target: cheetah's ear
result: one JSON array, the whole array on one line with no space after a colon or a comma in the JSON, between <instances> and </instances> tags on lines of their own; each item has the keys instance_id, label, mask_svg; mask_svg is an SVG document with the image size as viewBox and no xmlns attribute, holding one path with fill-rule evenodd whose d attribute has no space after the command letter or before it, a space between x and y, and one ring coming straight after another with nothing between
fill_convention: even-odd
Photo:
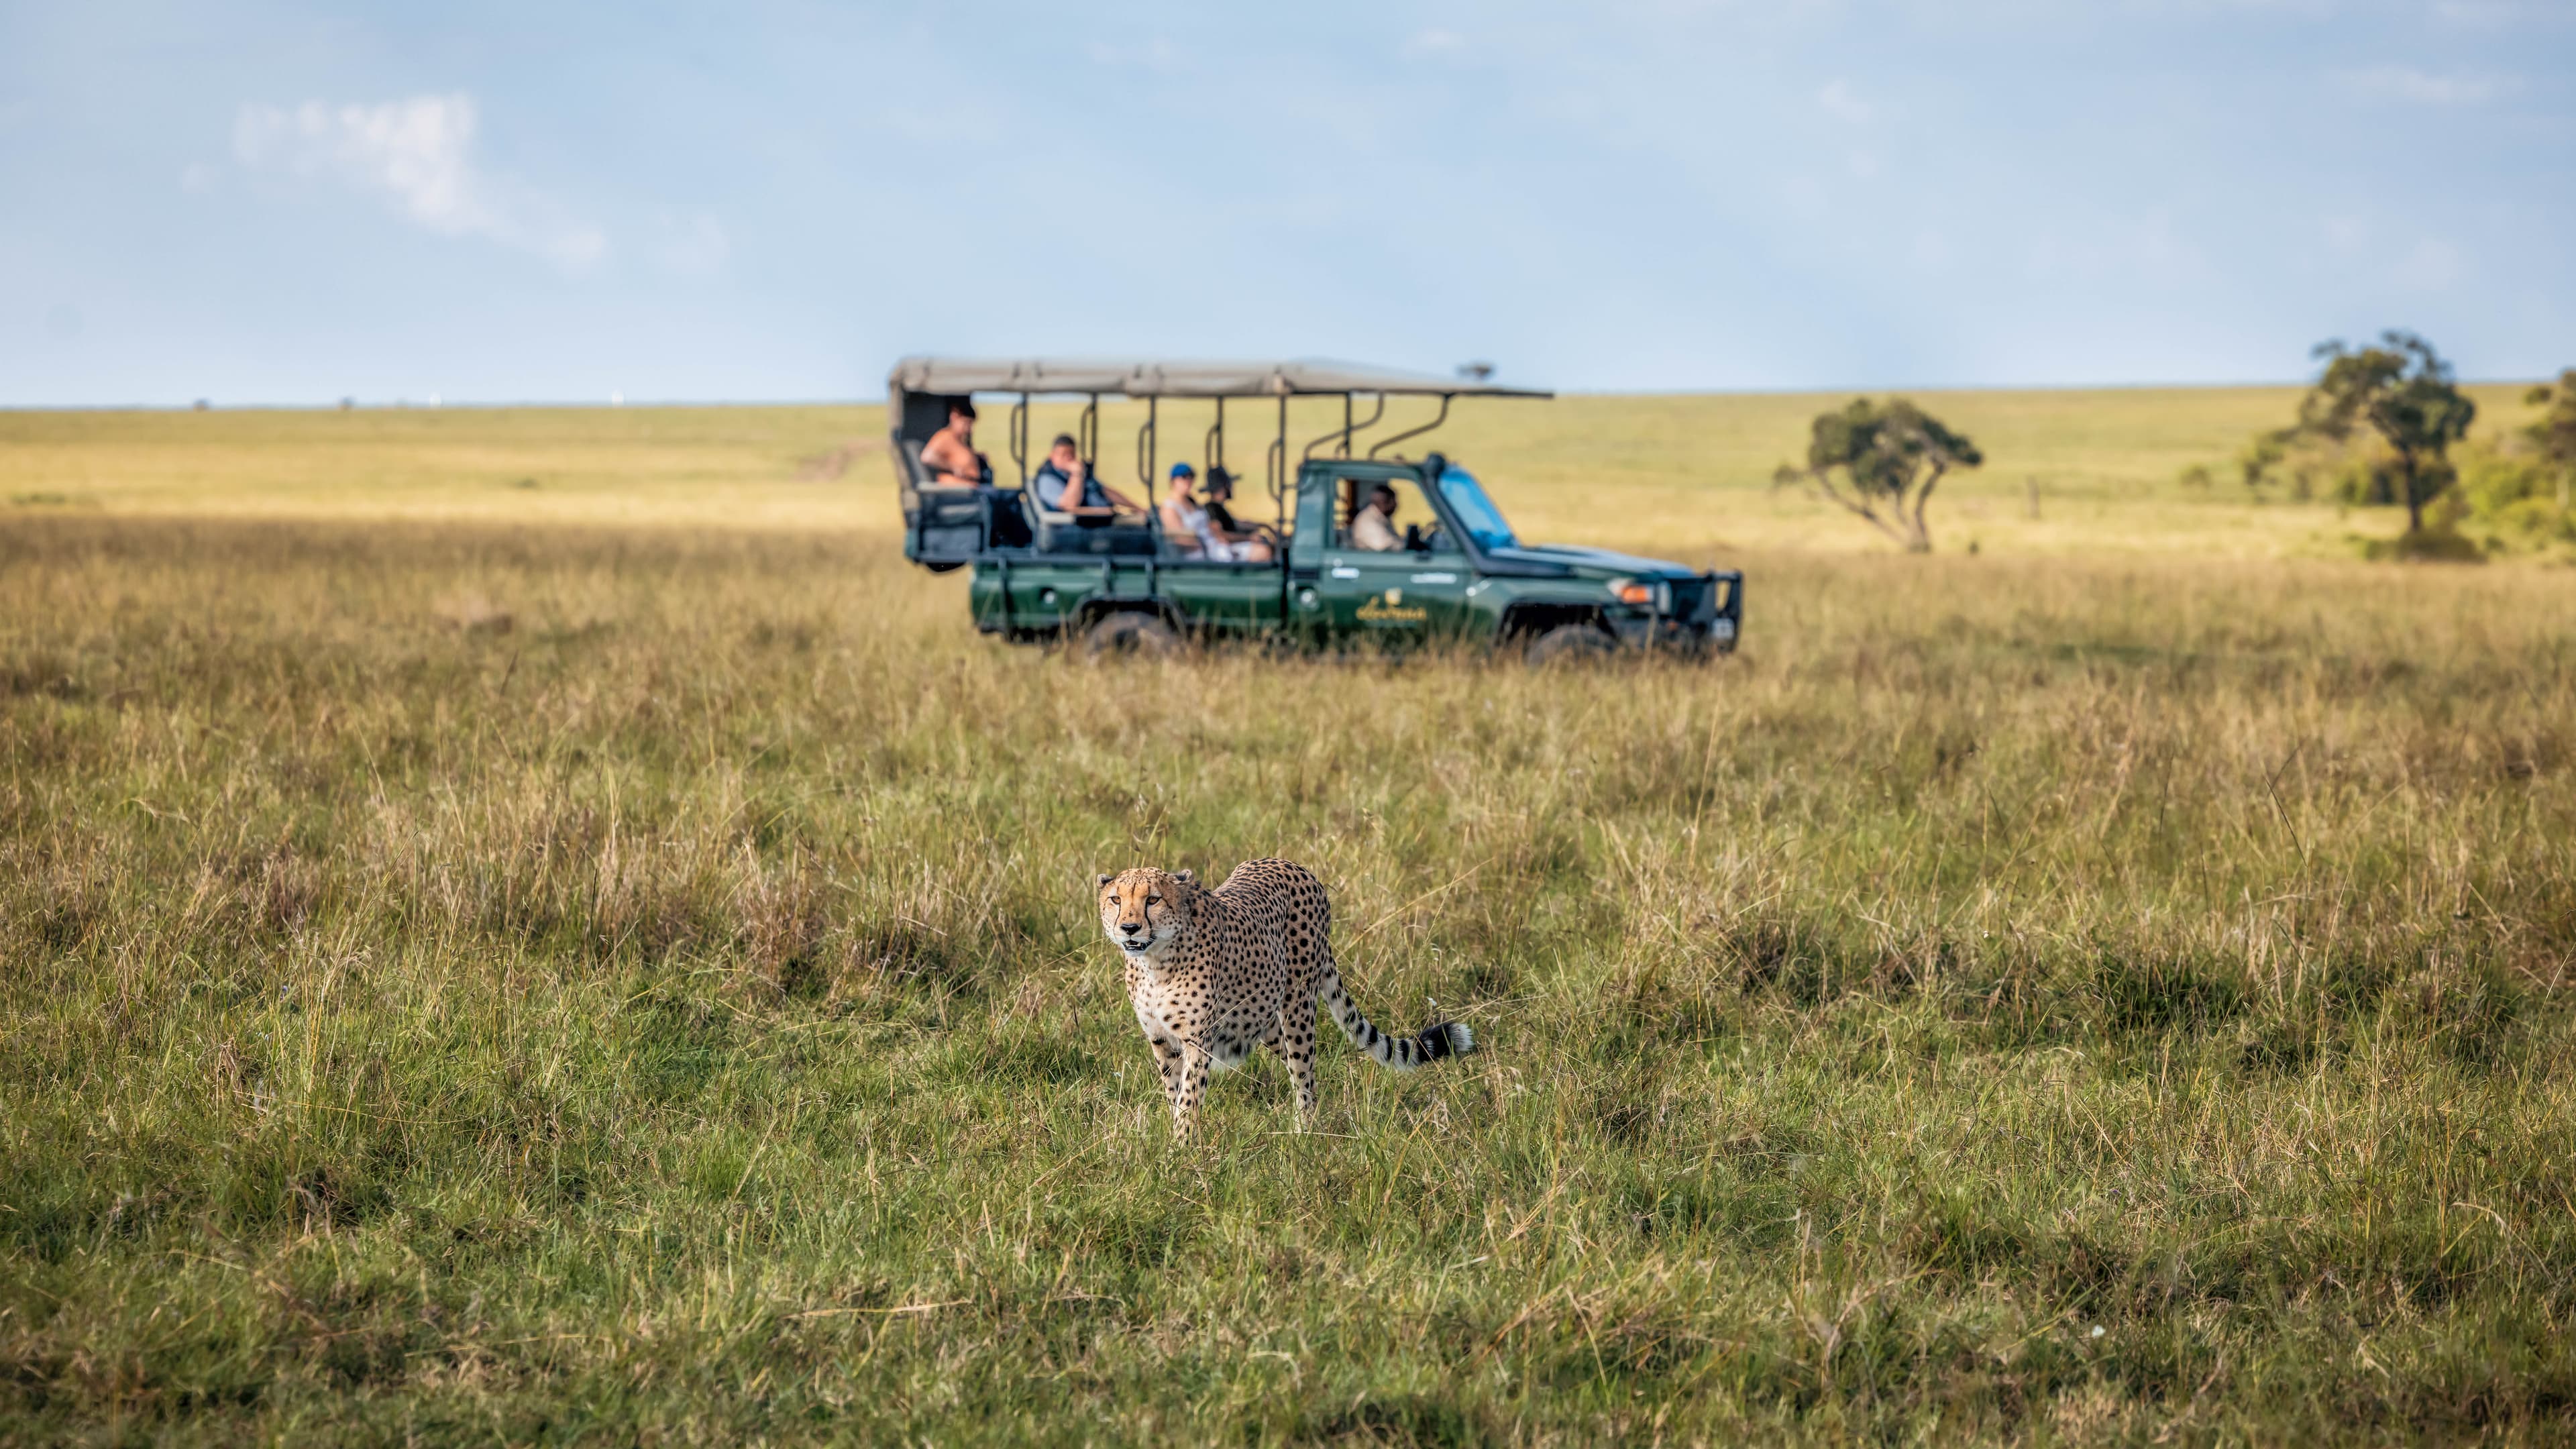
<instances>
[{"instance_id":1,"label":"cheetah's ear","mask_svg":"<svg viewBox=\"0 0 2576 1449\"><path fill-rule=\"evenodd\" d=\"M1185 885L1195 885L1195 879L1193 871L1186 869L1174 872L1174 879Z\"/></svg>"},{"instance_id":2,"label":"cheetah's ear","mask_svg":"<svg viewBox=\"0 0 2576 1449\"><path fill-rule=\"evenodd\" d=\"M1106 887L1116 878L1113 874L1103 873L1097 876L1096 884L1101 887Z\"/></svg>"}]
</instances>

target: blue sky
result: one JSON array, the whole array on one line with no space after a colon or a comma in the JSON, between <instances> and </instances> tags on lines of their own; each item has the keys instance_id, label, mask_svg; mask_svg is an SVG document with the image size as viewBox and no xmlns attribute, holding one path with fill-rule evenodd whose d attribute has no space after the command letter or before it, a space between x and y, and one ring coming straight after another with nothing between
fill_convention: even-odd
<instances>
[{"instance_id":1,"label":"blue sky","mask_svg":"<svg viewBox=\"0 0 2576 1449\"><path fill-rule=\"evenodd\" d=\"M0 0L0 405L226 402L807 399L874 396L903 352L1337 356L1430 369L1492 358L1508 380L1588 390L1861 388L2294 379L2318 339L2416 327L2474 377L2528 377L2576 363L2576 0L1983 0L1211 6L452 3L404 7Z\"/></svg>"}]
</instances>

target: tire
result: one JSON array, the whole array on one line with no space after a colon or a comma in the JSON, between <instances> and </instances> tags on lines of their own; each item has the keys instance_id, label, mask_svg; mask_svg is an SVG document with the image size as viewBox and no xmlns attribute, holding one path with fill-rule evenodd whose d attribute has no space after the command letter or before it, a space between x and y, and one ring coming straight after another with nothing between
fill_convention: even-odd
<instances>
[{"instance_id":1,"label":"tire","mask_svg":"<svg viewBox=\"0 0 2576 1449\"><path fill-rule=\"evenodd\" d=\"M944 561L921 561L921 566L933 574L945 574L964 566L965 560L946 560Z\"/></svg>"},{"instance_id":2,"label":"tire","mask_svg":"<svg viewBox=\"0 0 2576 1449\"><path fill-rule=\"evenodd\" d=\"M1616 652L1618 645L1615 638L1599 627L1588 623L1576 623L1557 626L1540 635L1526 650L1525 661L1534 668L1556 663L1575 663L1601 660Z\"/></svg>"},{"instance_id":3,"label":"tire","mask_svg":"<svg viewBox=\"0 0 2576 1449\"><path fill-rule=\"evenodd\" d=\"M1084 657L1095 661L1112 657L1159 658L1177 655L1183 647L1182 637L1159 617L1133 611L1107 614L1090 627L1084 637Z\"/></svg>"}]
</instances>

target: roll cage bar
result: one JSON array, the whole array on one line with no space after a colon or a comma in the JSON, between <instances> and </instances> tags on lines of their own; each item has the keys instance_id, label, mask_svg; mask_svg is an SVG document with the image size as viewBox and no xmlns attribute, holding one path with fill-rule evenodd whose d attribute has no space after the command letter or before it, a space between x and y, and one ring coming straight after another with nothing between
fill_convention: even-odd
<instances>
[{"instance_id":1,"label":"roll cage bar","mask_svg":"<svg viewBox=\"0 0 2576 1449\"><path fill-rule=\"evenodd\" d=\"M1439 428L1459 396L1549 398L1553 393L1332 361L1246 362L1176 362L1045 359L993 360L914 356L899 360L888 377L888 405L899 448L916 416L915 402L936 402L944 423L944 403L980 392L1016 395L1007 427L1009 452L1024 489L1030 477L1029 403L1038 396L1079 396L1087 401L1076 427L1077 447L1085 459L1097 458L1101 397L1143 398L1148 410L1137 440L1139 475L1150 511L1155 505L1160 402L1164 397L1213 400L1217 414L1203 445L1210 468L1222 466L1228 399L1276 398L1277 428L1264 454L1264 482L1284 534L1293 479L1288 453L1288 404L1293 396L1341 396L1343 423L1305 443L1298 461L1310 460L1329 442L1332 458L1349 459L1358 436L1384 421L1390 396L1438 398L1438 410L1430 421L1377 440L1365 455L1373 461L1389 447ZM1373 409L1364 419L1356 416L1355 399L1372 394Z\"/></svg>"}]
</instances>

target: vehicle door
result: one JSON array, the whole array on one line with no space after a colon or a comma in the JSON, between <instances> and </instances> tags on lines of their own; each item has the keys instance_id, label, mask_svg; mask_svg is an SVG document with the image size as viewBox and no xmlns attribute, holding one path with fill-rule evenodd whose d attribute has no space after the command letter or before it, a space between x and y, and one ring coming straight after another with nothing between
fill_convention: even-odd
<instances>
[{"instance_id":1,"label":"vehicle door","mask_svg":"<svg viewBox=\"0 0 2576 1449\"><path fill-rule=\"evenodd\" d=\"M1410 469L1379 468L1339 473L1333 487L1333 528L1317 584L1335 631L1401 646L1456 638L1463 630L1472 569L1453 529ZM1393 490L1395 502L1390 531L1398 546L1391 550L1366 548L1363 542L1374 530L1357 527L1358 516L1381 486Z\"/></svg>"}]
</instances>

